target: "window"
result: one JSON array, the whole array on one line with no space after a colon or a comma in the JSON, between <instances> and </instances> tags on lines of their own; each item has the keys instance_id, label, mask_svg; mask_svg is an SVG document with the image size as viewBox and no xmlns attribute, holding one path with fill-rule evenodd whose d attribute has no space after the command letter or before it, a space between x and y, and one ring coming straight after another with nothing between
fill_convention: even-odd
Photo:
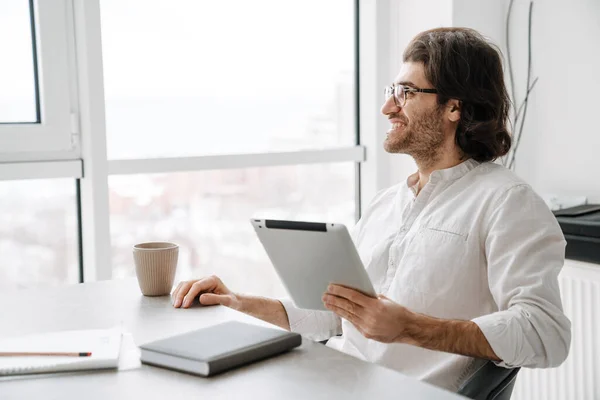
<instances>
[{"instance_id":1,"label":"window","mask_svg":"<svg viewBox=\"0 0 600 400\"><path fill-rule=\"evenodd\" d=\"M72 144L71 109L77 110L72 101L72 92L75 88L69 80L69 56L67 30L69 26L68 15L72 15L66 0L41 1L27 0L14 0L0 2L0 53L3 57L0 69L0 252L3 258L0 267L0 289L45 286L79 282L79 237L75 179L81 175L78 148Z\"/></svg>"},{"instance_id":2,"label":"window","mask_svg":"<svg viewBox=\"0 0 600 400\"><path fill-rule=\"evenodd\" d=\"M217 270L221 260L269 275L265 279L255 276L248 289L266 294L282 291L247 221L254 216L295 219L334 220L353 226L360 193L373 191L376 185L359 185L357 165L365 161L365 148L358 145L357 90L358 0L308 0L299 4L272 0L174 1L110 0L84 1L62 0L14 0L0 7L0 50L12 63L0 65L0 187L4 187L5 237L1 249L21 259L3 268L4 283L13 286L77 282L80 268L86 281L132 275L131 246L154 235L183 244L180 274L198 276L213 270L228 277L247 277L234 267ZM40 228L46 237L33 244L19 240L22 231L30 238ZM222 219L227 230L212 238L205 230L219 231ZM372 125L370 115L361 113L361 125ZM77 248L82 245L83 267L78 268ZM60 202L43 197L55 192L63 196ZM239 255L239 248L247 248L251 253ZM185 197L176 182L184 182ZM224 244L234 238L233 250ZM202 214L217 207L220 213ZM73 178L82 184L74 189Z\"/></svg>"},{"instance_id":3,"label":"window","mask_svg":"<svg viewBox=\"0 0 600 400\"><path fill-rule=\"evenodd\" d=\"M20 180L0 182L0 252L2 259L0 266L0 289L55 285L67 283L75 283L79 282L77 220L75 193L75 182L71 179L46 179L44 180Z\"/></svg>"},{"instance_id":4,"label":"window","mask_svg":"<svg viewBox=\"0 0 600 400\"><path fill-rule=\"evenodd\" d=\"M3 56L3 61L0 65L0 117L0 123L16 123L27 122L34 123L39 122L36 87L36 71L31 24L31 11L29 1L9 1L0 4L0 52Z\"/></svg>"},{"instance_id":5,"label":"window","mask_svg":"<svg viewBox=\"0 0 600 400\"><path fill-rule=\"evenodd\" d=\"M228 0L214 1L180 0L165 2L150 2L139 0L101 0L108 159L148 158L318 149L355 145L354 46L354 2L350 0L309 0L299 3L276 0Z\"/></svg>"},{"instance_id":6,"label":"window","mask_svg":"<svg viewBox=\"0 0 600 400\"><path fill-rule=\"evenodd\" d=\"M355 208L354 163L329 163L325 164L206 171L186 173L114 176L109 179L113 262L113 278L135 276L131 247L142 241L171 241L180 244L177 280L218 274L232 289L270 296L280 296L286 294L249 221L251 217L334 222L344 223L350 229L354 224Z\"/></svg>"},{"instance_id":7,"label":"window","mask_svg":"<svg viewBox=\"0 0 600 400\"><path fill-rule=\"evenodd\" d=\"M3 61L0 65L0 147L0 162L57 160L74 159L79 158L79 150L73 138L72 119L72 110L77 110L71 100L75 89L74 82L69 80L71 56L67 31L70 25L68 17L71 13L70 3L66 0L41 1L13 0L0 4L0 51L3 56Z\"/></svg>"},{"instance_id":8,"label":"window","mask_svg":"<svg viewBox=\"0 0 600 400\"><path fill-rule=\"evenodd\" d=\"M281 294L282 289L248 221L252 217L338 221L350 226L354 225L357 205L356 164L364 159L363 149L357 146L356 121L355 19L356 5L354 0L306 1L300 4L271 0L225 0L217 2L178 0L167 2L145 2L141 0L100 0L108 164L113 277L134 276L131 247L140 241L169 240L180 244L179 279L218 273L234 287L267 295Z\"/></svg>"}]
</instances>

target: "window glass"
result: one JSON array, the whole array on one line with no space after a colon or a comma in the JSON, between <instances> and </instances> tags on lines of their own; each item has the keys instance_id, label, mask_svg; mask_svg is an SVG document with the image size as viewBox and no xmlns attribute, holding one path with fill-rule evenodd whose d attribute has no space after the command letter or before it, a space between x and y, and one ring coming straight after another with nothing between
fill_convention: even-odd
<instances>
[{"instance_id":1,"label":"window glass","mask_svg":"<svg viewBox=\"0 0 600 400\"><path fill-rule=\"evenodd\" d=\"M36 84L35 80L30 9L30 2L26 0L0 1L0 53L2 57L0 64L0 123L17 123L28 122L32 123L39 122L37 118L37 109Z\"/></svg>"},{"instance_id":2,"label":"window glass","mask_svg":"<svg viewBox=\"0 0 600 400\"><path fill-rule=\"evenodd\" d=\"M354 225L355 207L355 163L328 164L288 166L161 174L113 176L109 178L111 226L113 252L113 278L135 276L132 254L132 245L146 241L171 241L180 245L177 280L201 277L217 273L231 289L268 296L286 295L284 290L271 264L250 223L252 217L263 218L344 223L349 229Z\"/></svg>"},{"instance_id":3,"label":"window glass","mask_svg":"<svg viewBox=\"0 0 600 400\"><path fill-rule=\"evenodd\" d=\"M315 149L355 145L354 54L354 0L309 0L298 2L275 0L221 0L217 1L175 0L167 2L151 2L140 0L101 0L102 34L107 127L107 146L109 159L183 156Z\"/></svg>"},{"instance_id":4,"label":"window glass","mask_svg":"<svg viewBox=\"0 0 600 400\"><path fill-rule=\"evenodd\" d=\"M75 182L71 179L49 179L44 180L0 181L0 254L2 258L0 265L0 289L50 286L79 282L79 269L77 215L75 195Z\"/></svg>"}]
</instances>

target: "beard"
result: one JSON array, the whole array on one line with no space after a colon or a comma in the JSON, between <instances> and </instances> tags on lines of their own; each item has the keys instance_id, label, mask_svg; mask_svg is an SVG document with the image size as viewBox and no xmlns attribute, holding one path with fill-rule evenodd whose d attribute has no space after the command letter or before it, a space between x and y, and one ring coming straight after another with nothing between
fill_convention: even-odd
<instances>
[{"instance_id":1,"label":"beard","mask_svg":"<svg viewBox=\"0 0 600 400\"><path fill-rule=\"evenodd\" d=\"M427 110L414 116L407 125L389 132L384 144L384 149L389 153L399 153L411 155L420 165L430 165L436 162L440 156L440 151L444 144L445 140L443 132L442 118L443 108L437 105L433 111ZM389 118L398 118L405 120L400 115L390 114Z\"/></svg>"}]
</instances>

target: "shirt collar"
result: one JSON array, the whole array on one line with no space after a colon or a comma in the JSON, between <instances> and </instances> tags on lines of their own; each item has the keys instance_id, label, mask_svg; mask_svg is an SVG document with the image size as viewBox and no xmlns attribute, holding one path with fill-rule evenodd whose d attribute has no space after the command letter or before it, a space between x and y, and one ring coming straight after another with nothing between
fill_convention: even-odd
<instances>
[{"instance_id":1,"label":"shirt collar","mask_svg":"<svg viewBox=\"0 0 600 400\"><path fill-rule=\"evenodd\" d=\"M460 178L476 167L480 164L477 160L469 159L453 167L445 169L432 171L428 182L435 183L442 181L452 181ZM407 187L415 192L419 182L419 175L418 171L409 176L407 179Z\"/></svg>"}]
</instances>

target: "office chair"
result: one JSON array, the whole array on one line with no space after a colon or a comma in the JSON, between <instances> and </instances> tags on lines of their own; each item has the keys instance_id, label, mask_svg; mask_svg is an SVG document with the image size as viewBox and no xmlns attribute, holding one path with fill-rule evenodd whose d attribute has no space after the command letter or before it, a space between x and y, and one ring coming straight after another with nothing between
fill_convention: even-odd
<instances>
[{"instance_id":1,"label":"office chair","mask_svg":"<svg viewBox=\"0 0 600 400\"><path fill-rule=\"evenodd\" d=\"M462 395L474 400L509 400L511 396L516 380L516 376L520 368L508 369L496 366L492 361L487 361L465 382L461 386L458 391L458 394Z\"/></svg>"}]
</instances>

